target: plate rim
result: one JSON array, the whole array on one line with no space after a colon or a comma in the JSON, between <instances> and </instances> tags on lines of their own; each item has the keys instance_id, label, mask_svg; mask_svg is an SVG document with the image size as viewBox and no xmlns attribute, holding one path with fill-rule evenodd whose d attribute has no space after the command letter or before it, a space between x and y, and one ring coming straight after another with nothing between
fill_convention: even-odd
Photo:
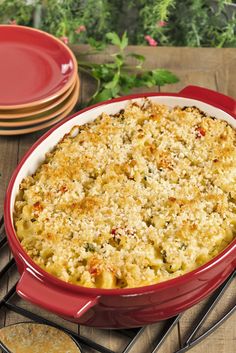
<instances>
[{"instance_id":1,"label":"plate rim","mask_svg":"<svg viewBox=\"0 0 236 353\"><path fill-rule=\"evenodd\" d=\"M78 99L78 96L80 88L80 83L78 79L69 95L65 98L64 103L63 101L59 103L59 107L54 107L48 111L43 112L44 115L35 119L34 116L39 114L34 114L31 116L26 118L31 118L31 120L25 120L18 122L17 121L11 122L11 119L7 122L2 122L0 118L0 129L5 128L9 130L12 128L14 129L21 128L27 127L40 124L52 119L57 116L63 113L71 105L75 98L76 96ZM50 110L54 110L52 111L50 113Z\"/></svg>"},{"instance_id":2,"label":"plate rim","mask_svg":"<svg viewBox=\"0 0 236 353\"><path fill-rule=\"evenodd\" d=\"M79 78L76 78L69 89L61 95L50 104L44 105L43 105L41 109L39 106L39 110L27 111L25 114L23 110L21 113L9 114L9 116L6 114L2 114L0 111L0 125L7 122L11 123L13 119L14 120L29 118L39 114L45 113L55 108L66 100L73 92L74 91L77 84L81 84ZM15 123L16 121L12 122Z\"/></svg>"},{"instance_id":3,"label":"plate rim","mask_svg":"<svg viewBox=\"0 0 236 353\"><path fill-rule=\"evenodd\" d=\"M53 118L48 121L44 122L41 124L36 124L36 126L32 125L31 128L26 126L25 128L10 130L1 130L1 127L0 130L0 136L16 136L26 134L34 133L41 130L45 129L49 127L52 127L52 125L55 125L68 116L73 109L77 101L78 100L74 98L74 99L71 103L71 104L67 109L57 116Z\"/></svg>"}]
</instances>

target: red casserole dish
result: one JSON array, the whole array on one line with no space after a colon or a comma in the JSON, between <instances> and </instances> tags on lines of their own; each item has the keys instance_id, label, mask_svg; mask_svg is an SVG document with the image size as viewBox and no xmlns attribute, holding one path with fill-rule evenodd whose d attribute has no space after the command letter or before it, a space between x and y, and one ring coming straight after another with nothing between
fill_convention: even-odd
<instances>
[{"instance_id":1,"label":"red casserole dish","mask_svg":"<svg viewBox=\"0 0 236 353\"><path fill-rule=\"evenodd\" d=\"M173 316L187 309L207 296L219 286L236 267L236 239L222 252L211 261L193 271L179 277L157 284L137 288L123 289L100 289L81 287L64 282L47 273L34 263L23 249L16 235L13 224L13 211L15 199L21 180L27 175L34 173L37 167L44 159L45 153L52 149L63 136L76 124L83 124L94 119L103 112L113 114L124 108L130 99L138 100L147 97L155 102L159 102L171 106L196 106L210 115L227 121L236 129L236 101L231 98L210 90L194 86L188 86L179 93L152 93L132 95L115 99L92 106L81 111L59 123L40 138L28 151L14 172L9 184L6 195L4 212L6 231L11 248L21 276L17 286L17 293L24 298L37 305L69 320L85 325L104 328L127 328L140 326L153 323Z\"/></svg>"}]
</instances>

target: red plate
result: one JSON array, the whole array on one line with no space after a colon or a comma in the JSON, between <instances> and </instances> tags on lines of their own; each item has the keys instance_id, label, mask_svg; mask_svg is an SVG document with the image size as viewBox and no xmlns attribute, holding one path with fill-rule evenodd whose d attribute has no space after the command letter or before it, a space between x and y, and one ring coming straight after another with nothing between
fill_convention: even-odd
<instances>
[{"instance_id":1,"label":"red plate","mask_svg":"<svg viewBox=\"0 0 236 353\"><path fill-rule=\"evenodd\" d=\"M35 106L50 101L67 90L74 81L77 74L77 63L73 54L67 46L63 44L60 40L44 32L27 27L7 25L0 25L0 32L0 109L15 109Z\"/></svg>"}]
</instances>

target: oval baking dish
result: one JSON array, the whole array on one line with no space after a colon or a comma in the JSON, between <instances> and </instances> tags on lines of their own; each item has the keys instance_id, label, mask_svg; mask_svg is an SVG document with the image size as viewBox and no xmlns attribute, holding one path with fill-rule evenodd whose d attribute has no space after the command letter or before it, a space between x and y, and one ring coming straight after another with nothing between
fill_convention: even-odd
<instances>
[{"instance_id":1,"label":"oval baking dish","mask_svg":"<svg viewBox=\"0 0 236 353\"><path fill-rule=\"evenodd\" d=\"M182 107L187 106L195 106L211 116L225 120L236 129L236 101L231 98L210 90L194 86L188 86L179 93L152 93L132 95L111 100L87 108L59 123L45 134L30 148L14 172L7 190L4 209L5 225L9 243L18 267L21 277L17 285L17 293L27 300L67 319L85 325L104 328L127 328L145 325L174 316L195 304L207 296L219 286L236 267L236 239L223 251L211 261L193 271L176 278L157 284L137 288L117 289L107 289L89 288L78 286L64 282L49 274L36 265L23 249L16 235L13 224L13 213L15 198L18 192L19 186L23 178L34 173L36 169L44 160L45 156L74 125L83 124L93 120L103 112L110 114L115 114L125 107L130 99L139 100L145 97L149 98L156 103L161 103L171 107L178 105Z\"/></svg>"}]
</instances>

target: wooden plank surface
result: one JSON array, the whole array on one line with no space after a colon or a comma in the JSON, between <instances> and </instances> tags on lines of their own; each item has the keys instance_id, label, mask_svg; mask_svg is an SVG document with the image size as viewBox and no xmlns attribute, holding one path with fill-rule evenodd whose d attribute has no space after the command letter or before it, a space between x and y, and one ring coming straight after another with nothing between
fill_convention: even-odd
<instances>
[{"instance_id":1,"label":"wooden plank surface","mask_svg":"<svg viewBox=\"0 0 236 353\"><path fill-rule=\"evenodd\" d=\"M129 52L136 52L146 56L146 67L150 69L161 67L169 69L179 76L180 80L177 84L161 87L161 91L177 92L186 86L192 84L210 88L231 96L236 97L235 73L236 69L236 49L177 48L128 47ZM44 131L28 135L13 137L0 137L0 214L2 214L5 191L10 177L17 163L28 149ZM236 315L234 314L227 322L208 338L190 351L194 353L200 353L203 348L206 353L236 353ZM187 311L182 317L180 322L173 330L159 351L161 353L174 353L184 341L187 331L192 324L196 314L204 304L204 302ZM91 328L81 327L79 332L117 352L123 348L129 342L123 336L113 331L98 330ZM156 324L147 328L141 337L137 347L132 349L132 353L147 353L152 346L156 331L161 324ZM235 300L236 284L234 283L230 287L227 293L209 318L209 322L213 322L221 313L225 307ZM93 92L95 86L93 80L81 73L81 89L80 102L86 102ZM60 324L61 319L21 300L18 304L26 308L30 308L35 312ZM17 314L8 311L6 316L0 315L0 327L8 324L25 320ZM105 53L86 58L100 63L109 60L109 54L115 49L110 46ZM14 282L16 278L13 274L0 285L0 299ZM0 269L9 258L9 251L4 251L0 256ZM78 47L74 46L73 49L77 56L87 47L83 46ZM66 321L65 326L77 332L77 326ZM149 91L159 90L159 86L151 89ZM140 88L133 91L138 92L144 90ZM92 349L86 352L94 352ZM206 328L206 323L202 329Z\"/></svg>"}]
</instances>

